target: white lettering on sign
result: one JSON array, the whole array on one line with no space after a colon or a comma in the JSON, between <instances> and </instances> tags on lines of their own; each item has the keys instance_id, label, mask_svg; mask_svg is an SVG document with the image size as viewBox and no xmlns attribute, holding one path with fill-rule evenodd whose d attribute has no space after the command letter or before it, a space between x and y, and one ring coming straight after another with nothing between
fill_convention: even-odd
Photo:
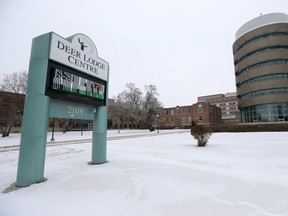
<instances>
[{"instance_id":1,"label":"white lettering on sign","mask_svg":"<svg viewBox=\"0 0 288 216\"><path fill-rule=\"evenodd\" d=\"M68 114L70 114L72 116L76 115L74 114L78 115L82 115L84 112L84 108L80 107L68 106Z\"/></svg>"},{"instance_id":2,"label":"white lettering on sign","mask_svg":"<svg viewBox=\"0 0 288 216\"><path fill-rule=\"evenodd\" d=\"M74 36L72 40L71 39L67 40L53 33L52 32L52 37L51 41L49 58L55 61L71 67L93 76L101 79L107 82L108 76L108 62L107 62L100 58L99 59L96 48L92 41L85 36L81 34Z\"/></svg>"}]
</instances>

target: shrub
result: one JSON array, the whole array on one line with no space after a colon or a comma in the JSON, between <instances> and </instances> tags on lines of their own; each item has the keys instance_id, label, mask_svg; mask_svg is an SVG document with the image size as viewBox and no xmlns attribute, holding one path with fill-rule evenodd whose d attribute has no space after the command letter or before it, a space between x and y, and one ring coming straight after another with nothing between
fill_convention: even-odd
<instances>
[{"instance_id":1,"label":"shrub","mask_svg":"<svg viewBox=\"0 0 288 216\"><path fill-rule=\"evenodd\" d=\"M194 122L192 122L191 133L191 134L195 140L196 139L198 143L197 144L198 147L205 147L208 142L208 141L213 133L212 132L209 126L202 125L198 125Z\"/></svg>"}]
</instances>

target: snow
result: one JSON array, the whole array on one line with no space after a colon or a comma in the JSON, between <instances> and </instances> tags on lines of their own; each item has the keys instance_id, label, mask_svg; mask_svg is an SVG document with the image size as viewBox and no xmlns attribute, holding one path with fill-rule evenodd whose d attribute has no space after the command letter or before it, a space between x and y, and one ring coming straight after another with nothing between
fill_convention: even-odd
<instances>
[{"instance_id":1,"label":"snow","mask_svg":"<svg viewBox=\"0 0 288 216\"><path fill-rule=\"evenodd\" d=\"M170 134L166 131L160 131L159 135L153 132L153 136L148 136L130 139L110 140L107 144L107 154L108 162L101 165L87 165L91 158L91 143L51 146L46 148L45 177L47 181L7 193L0 193L0 216L52 216L68 215L73 216L93 216L97 215L114 216L187 216L245 216L283 216L288 215L288 132L252 133L216 133L212 135L207 147L196 147L196 142L187 131ZM18 157L19 151L0 152L0 190L4 191L16 180ZM78 132L55 133L56 140L87 139L91 138L91 132L84 132L82 137ZM19 144L20 135L12 134L11 137L0 139L0 146ZM119 134L115 131L108 131L108 137L121 136L132 134L147 134L151 132L127 130ZM47 140L51 138L49 133Z\"/></svg>"}]
</instances>

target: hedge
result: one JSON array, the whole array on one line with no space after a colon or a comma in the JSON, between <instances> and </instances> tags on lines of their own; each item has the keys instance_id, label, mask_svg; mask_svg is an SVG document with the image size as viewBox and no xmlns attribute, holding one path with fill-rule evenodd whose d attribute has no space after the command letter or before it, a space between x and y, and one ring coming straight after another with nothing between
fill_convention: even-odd
<instances>
[{"instance_id":1,"label":"hedge","mask_svg":"<svg viewBox=\"0 0 288 216\"><path fill-rule=\"evenodd\" d=\"M288 131L288 123L261 123L253 124L255 123L252 123L248 124L228 124L214 125L210 125L210 127L213 133L220 132L263 132L282 131Z\"/></svg>"}]
</instances>

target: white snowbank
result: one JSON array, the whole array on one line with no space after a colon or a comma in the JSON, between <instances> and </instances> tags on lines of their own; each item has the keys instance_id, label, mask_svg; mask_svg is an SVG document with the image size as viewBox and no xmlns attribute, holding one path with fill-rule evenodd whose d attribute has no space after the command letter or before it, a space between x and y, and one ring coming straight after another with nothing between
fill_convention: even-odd
<instances>
[{"instance_id":1,"label":"white snowbank","mask_svg":"<svg viewBox=\"0 0 288 216\"><path fill-rule=\"evenodd\" d=\"M196 142L188 132L183 133L149 137L108 141L108 163L91 166L87 164L91 159L91 143L83 144L47 147L46 153L45 176L48 180L43 183L37 184L8 193L0 193L0 215L7 216L61 216L65 215L74 216L93 216L97 215L114 216L187 216L218 216L222 215L226 216L283 216L288 215L288 132L258 133L224 133L214 134L209 141L208 146L203 148L196 147ZM17 170L18 151L0 152L0 190L2 191L15 181ZM66 134L58 134L59 139L69 139Z\"/></svg>"}]
</instances>

